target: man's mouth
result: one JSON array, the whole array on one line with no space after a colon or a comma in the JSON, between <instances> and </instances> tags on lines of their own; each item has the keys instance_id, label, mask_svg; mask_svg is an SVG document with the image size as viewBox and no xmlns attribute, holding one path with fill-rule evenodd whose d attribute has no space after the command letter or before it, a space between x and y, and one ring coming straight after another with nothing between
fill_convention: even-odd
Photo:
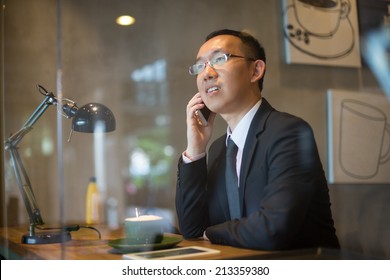
<instances>
[{"instance_id":1,"label":"man's mouth","mask_svg":"<svg viewBox=\"0 0 390 280\"><path fill-rule=\"evenodd\" d=\"M207 94L210 94L219 90L219 87L215 86L208 88L206 91Z\"/></svg>"}]
</instances>

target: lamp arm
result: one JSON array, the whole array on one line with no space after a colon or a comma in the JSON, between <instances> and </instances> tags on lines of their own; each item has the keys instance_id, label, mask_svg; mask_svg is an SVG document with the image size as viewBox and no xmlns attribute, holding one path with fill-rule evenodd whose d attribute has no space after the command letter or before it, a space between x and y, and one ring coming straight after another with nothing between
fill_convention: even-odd
<instances>
[{"instance_id":1,"label":"lamp arm","mask_svg":"<svg viewBox=\"0 0 390 280\"><path fill-rule=\"evenodd\" d=\"M5 149L10 151L10 157L15 174L18 185L20 191L27 211L30 219L30 224L39 225L45 224L44 223L40 213L31 185L29 178L26 171L19 154L17 146L28 132L32 130L32 127L36 122L44 113L49 106L56 103L56 99L52 93L48 93L45 98L42 102L27 120L19 131L9 137L6 141L5 145Z\"/></svg>"},{"instance_id":2,"label":"lamp arm","mask_svg":"<svg viewBox=\"0 0 390 280\"><path fill-rule=\"evenodd\" d=\"M42 102L27 120L23 125L21 129L9 137L6 142L6 150L8 146L12 146L16 147L19 142L21 141L25 134L27 134L32 128L32 127L36 122L44 113L49 106L56 103L57 102L53 94L49 93Z\"/></svg>"},{"instance_id":3,"label":"lamp arm","mask_svg":"<svg viewBox=\"0 0 390 280\"><path fill-rule=\"evenodd\" d=\"M14 146L9 148L10 156L12 164L15 174L18 185L20 191L27 211L29 216L30 225L43 225L44 223L33 192L30 181L21 159L18 152L18 148Z\"/></svg>"}]
</instances>

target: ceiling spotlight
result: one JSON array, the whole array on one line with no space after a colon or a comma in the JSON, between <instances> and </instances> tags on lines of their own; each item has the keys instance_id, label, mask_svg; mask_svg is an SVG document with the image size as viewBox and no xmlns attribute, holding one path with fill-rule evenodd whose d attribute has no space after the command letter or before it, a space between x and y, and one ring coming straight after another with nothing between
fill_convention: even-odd
<instances>
[{"instance_id":1,"label":"ceiling spotlight","mask_svg":"<svg viewBox=\"0 0 390 280\"><path fill-rule=\"evenodd\" d=\"M120 16L116 19L116 23L119 25L127 26L131 25L135 23L135 18L127 15L122 15L124 16Z\"/></svg>"}]
</instances>

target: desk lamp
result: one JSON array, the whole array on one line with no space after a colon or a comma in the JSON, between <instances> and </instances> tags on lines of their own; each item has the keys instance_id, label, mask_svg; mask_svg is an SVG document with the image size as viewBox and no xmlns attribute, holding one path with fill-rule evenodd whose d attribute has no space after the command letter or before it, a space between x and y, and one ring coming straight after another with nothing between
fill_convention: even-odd
<instances>
[{"instance_id":1,"label":"desk lamp","mask_svg":"<svg viewBox=\"0 0 390 280\"><path fill-rule=\"evenodd\" d=\"M89 103L79 108L74 101L67 99L63 99L60 103L53 93L48 91L40 85L37 85L38 90L45 98L23 125L20 130L10 136L5 143L5 149L9 151L11 163L14 170L19 189L21 193L29 218L30 225L28 234L23 235L22 239L22 243L31 244L38 244L59 243L65 241L69 241L71 238L70 231L78 230L80 226L73 226L53 229L41 228L44 223L32 189L30 181L19 154L17 146L28 132L32 130L32 127L43 114L50 105L56 105L57 109L61 111L63 116L68 119L72 118L72 131L93 133L95 125L98 123L104 124L103 132L109 132L115 130L116 122L113 114L110 109L103 105L98 103ZM38 233L34 232L36 228L43 230Z\"/></svg>"}]
</instances>

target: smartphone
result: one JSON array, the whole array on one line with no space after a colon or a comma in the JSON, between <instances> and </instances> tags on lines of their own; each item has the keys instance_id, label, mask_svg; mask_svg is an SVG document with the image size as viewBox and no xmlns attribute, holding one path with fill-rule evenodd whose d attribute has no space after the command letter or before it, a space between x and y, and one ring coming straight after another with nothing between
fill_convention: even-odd
<instances>
[{"instance_id":1,"label":"smartphone","mask_svg":"<svg viewBox=\"0 0 390 280\"><path fill-rule=\"evenodd\" d=\"M209 117L210 117L211 112L209 108L205 106L201 109L196 111L196 115L199 123L200 125L207 126Z\"/></svg>"}]
</instances>

